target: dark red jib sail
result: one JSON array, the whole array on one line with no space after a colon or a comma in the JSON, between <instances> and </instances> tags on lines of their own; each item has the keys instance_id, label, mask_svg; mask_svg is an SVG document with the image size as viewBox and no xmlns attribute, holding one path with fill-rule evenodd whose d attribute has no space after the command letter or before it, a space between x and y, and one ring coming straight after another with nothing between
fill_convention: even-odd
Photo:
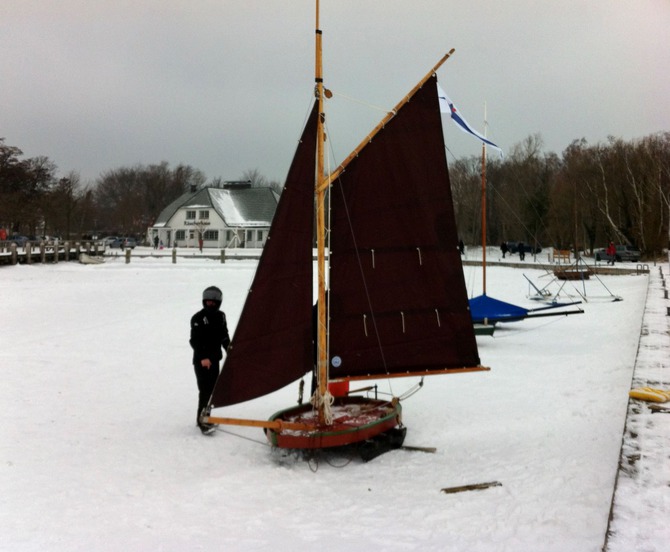
<instances>
[{"instance_id":1,"label":"dark red jib sail","mask_svg":"<svg viewBox=\"0 0 670 552\"><path fill-rule=\"evenodd\" d=\"M268 394L299 378L312 367L312 331L311 326L313 271L313 237L315 159L317 110L315 106L308 120L289 172L254 279L237 326L221 373L211 399L211 406L216 407L230 405Z\"/></svg>"},{"instance_id":2,"label":"dark red jib sail","mask_svg":"<svg viewBox=\"0 0 670 552\"><path fill-rule=\"evenodd\" d=\"M330 376L334 378L424 372L477 367L479 360L460 257L437 92L437 79L433 75L346 168L331 188L330 287Z\"/></svg>"}]
</instances>

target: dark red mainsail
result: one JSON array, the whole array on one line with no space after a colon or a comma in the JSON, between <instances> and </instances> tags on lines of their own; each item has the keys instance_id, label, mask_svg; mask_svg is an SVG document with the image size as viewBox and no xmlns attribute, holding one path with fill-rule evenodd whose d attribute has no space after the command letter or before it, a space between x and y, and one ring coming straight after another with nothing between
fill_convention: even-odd
<instances>
[{"instance_id":1,"label":"dark red mainsail","mask_svg":"<svg viewBox=\"0 0 670 552\"><path fill-rule=\"evenodd\" d=\"M460 257L437 91L437 79L433 75L347 167L332 185L331 195L330 368L331 378L425 372L478 366L479 360Z\"/></svg>"}]
</instances>

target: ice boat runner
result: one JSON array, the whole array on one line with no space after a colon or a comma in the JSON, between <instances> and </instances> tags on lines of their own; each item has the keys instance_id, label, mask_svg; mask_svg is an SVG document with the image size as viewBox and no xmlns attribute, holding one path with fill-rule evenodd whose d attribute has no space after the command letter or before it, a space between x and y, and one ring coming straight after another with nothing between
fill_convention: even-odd
<instances>
[{"instance_id":1,"label":"ice boat runner","mask_svg":"<svg viewBox=\"0 0 670 552\"><path fill-rule=\"evenodd\" d=\"M316 100L293 159L267 241L211 400L210 408L225 407L267 395L313 371L314 360L312 321L313 291L313 222L316 218L318 286L317 388L311 402L276 413L267 421L205 416L205 422L263 427L270 442L279 448L318 449L367 442L391 433L398 447L404 437L399 398L383 400L351 395L332 397L328 385L334 380L362 380L488 370L480 365L459 252L437 91L436 71L451 53L447 53L338 168L326 176L324 169L324 102L331 94L323 87L319 5L316 1ZM326 233L325 194L330 193L330 224Z\"/></svg>"}]
</instances>

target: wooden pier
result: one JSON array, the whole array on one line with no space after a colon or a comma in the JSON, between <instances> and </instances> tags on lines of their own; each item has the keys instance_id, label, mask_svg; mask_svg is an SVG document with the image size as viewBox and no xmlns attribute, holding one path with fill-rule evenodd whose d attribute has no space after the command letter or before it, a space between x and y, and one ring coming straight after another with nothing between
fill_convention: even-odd
<instances>
[{"instance_id":1,"label":"wooden pier","mask_svg":"<svg viewBox=\"0 0 670 552\"><path fill-rule=\"evenodd\" d=\"M63 241L58 243L32 242L27 242L24 247L12 242L0 242L0 265L8 265L42 263L56 263L60 261L78 261L81 254L84 253L90 257L103 257L105 250L104 246L98 242L90 241L75 242Z\"/></svg>"}]
</instances>

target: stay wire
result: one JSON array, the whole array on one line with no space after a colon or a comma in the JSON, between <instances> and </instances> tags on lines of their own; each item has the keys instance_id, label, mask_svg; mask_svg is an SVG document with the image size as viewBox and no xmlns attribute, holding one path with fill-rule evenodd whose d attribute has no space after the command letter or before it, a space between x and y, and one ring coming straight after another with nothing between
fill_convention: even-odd
<instances>
[{"instance_id":1,"label":"stay wire","mask_svg":"<svg viewBox=\"0 0 670 552\"><path fill-rule=\"evenodd\" d=\"M265 446L271 447L273 446L269 443L235 433L217 426L216 431L224 433L241 439L249 441Z\"/></svg>"}]
</instances>

